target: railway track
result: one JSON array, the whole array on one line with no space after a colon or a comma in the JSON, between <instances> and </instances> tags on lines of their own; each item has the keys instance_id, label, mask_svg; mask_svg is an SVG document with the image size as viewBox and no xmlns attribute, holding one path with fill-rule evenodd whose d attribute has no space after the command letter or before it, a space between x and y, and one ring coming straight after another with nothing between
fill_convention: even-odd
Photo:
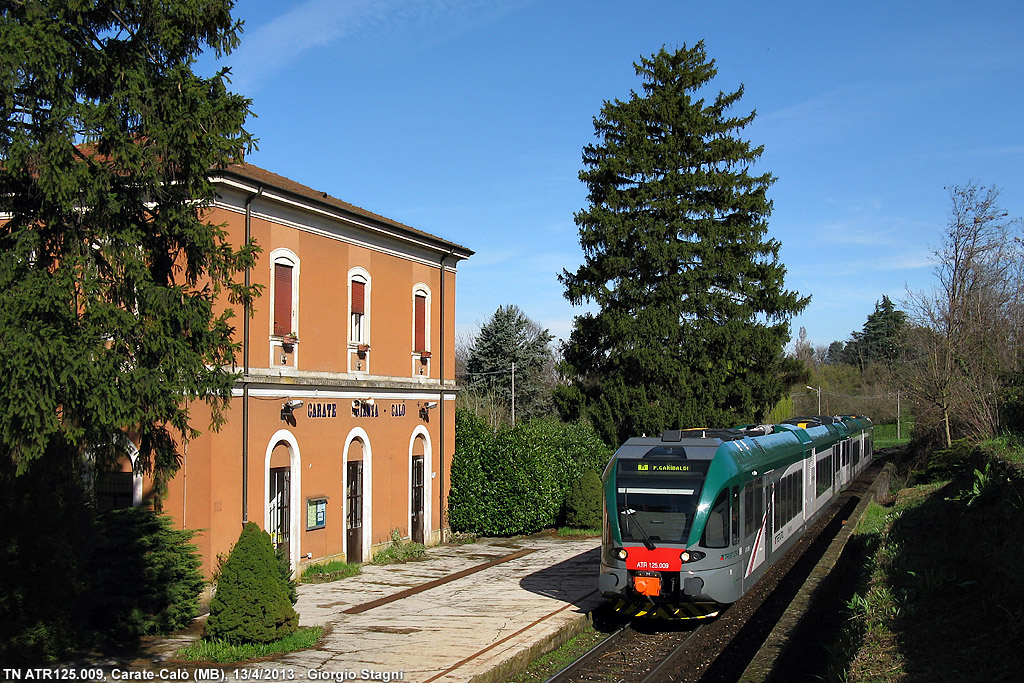
<instances>
[{"instance_id":1,"label":"railway track","mask_svg":"<svg viewBox=\"0 0 1024 683\"><path fill-rule=\"evenodd\" d=\"M676 683L716 683L736 680L766 638L863 495L882 466L878 461L864 472L782 560L771 568L753 590L711 622L679 622L648 620L634 620L625 624L612 622L613 631L607 638L549 679L546 683L594 683L599 682L660 683L670 681Z\"/></svg>"},{"instance_id":2,"label":"railway track","mask_svg":"<svg viewBox=\"0 0 1024 683\"><path fill-rule=\"evenodd\" d=\"M628 681L632 683L651 683L660 679L663 671L688 644L700 627L696 625L670 631L660 631L642 630L631 624L626 624L613 631L608 637L565 668L548 679L545 683L588 683L598 681Z\"/></svg>"}]
</instances>

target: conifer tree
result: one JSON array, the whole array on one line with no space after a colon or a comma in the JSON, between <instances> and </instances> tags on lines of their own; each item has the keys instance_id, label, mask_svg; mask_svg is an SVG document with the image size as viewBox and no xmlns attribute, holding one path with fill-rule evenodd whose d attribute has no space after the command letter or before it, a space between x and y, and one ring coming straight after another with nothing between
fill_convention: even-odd
<instances>
[{"instance_id":1,"label":"conifer tree","mask_svg":"<svg viewBox=\"0 0 1024 683\"><path fill-rule=\"evenodd\" d=\"M515 363L515 398L517 419L527 419L538 414L550 403L552 354L549 344L553 338L547 329L542 328L515 305L500 306L481 329L470 350L466 364L467 386L472 391L490 394L510 410L512 403L512 363Z\"/></svg>"},{"instance_id":2,"label":"conifer tree","mask_svg":"<svg viewBox=\"0 0 1024 683\"><path fill-rule=\"evenodd\" d=\"M630 436L674 427L729 425L762 417L785 392L783 348L789 338L789 318L803 309L810 300L784 288L785 268L778 261L779 242L765 238L771 203L765 194L774 180L770 173L752 173L763 149L738 136L756 114L735 117L726 113L742 98L743 86L707 101L699 93L717 75L702 43L672 51L664 49L634 65L643 82L643 93L632 92L628 100L607 101L594 121L597 143L584 147L581 179L587 185L589 205L575 216L585 260L575 273L561 273L567 299L575 305L593 301L598 311L578 316L563 355L573 384L558 391L555 398L566 418L586 414L607 439L618 442Z\"/></svg>"},{"instance_id":3,"label":"conifer tree","mask_svg":"<svg viewBox=\"0 0 1024 683\"><path fill-rule=\"evenodd\" d=\"M277 557L269 535L252 522L244 525L240 536L221 570L206 627L206 637L233 643L264 643L274 641L294 632L298 627L298 616L293 607L289 595L290 589L287 581L280 571Z\"/></svg>"},{"instance_id":4,"label":"conifer tree","mask_svg":"<svg viewBox=\"0 0 1024 683\"><path fill-rule=\"evenodd\" d=\"M208 47L219 56L237 46L241 25L230 16L233 1L143 2L136 0L34 0L0 5L0 213L7 216L0 229L0 370L4 377L0 399L0 454L23 472L49 449L70 447L69 457L87 453L100 464L124 456L126 428L140 435L138 469L155 473L158 488L179 467L178 441L196 435L189 421L189 401L207 401L217 425L230 395L235 349L231 312L216 308L216 300L241 305L254 295L237 274L255 261L255 245L229 245L224 230L204 219L203 211L216 195L208 173L240 159L253 140L242 127L249 112L249 100L226 90L226 70L205 78L191 71L195 58Z\"/></svg>"}]
</instances>

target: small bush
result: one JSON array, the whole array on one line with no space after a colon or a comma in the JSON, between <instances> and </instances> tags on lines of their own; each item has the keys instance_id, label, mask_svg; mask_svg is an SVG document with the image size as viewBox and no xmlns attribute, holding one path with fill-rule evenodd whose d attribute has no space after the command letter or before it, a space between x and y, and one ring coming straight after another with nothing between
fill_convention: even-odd
<instances>
[{"instance_id":1,"label":"small bush","mask_svg":"<svg viewBox=\"0 0 1024 683\"><path fill-rule=\"evenodd\" d=\"M401 537L399 529L395 528L392 532L391 537L391 545L387 548L374 554L372 560L372 564L383 565L401 563L421 558L425 553L425 548L422 544L414 542L404 542Z\"/></svg>"},{"instance_id":2,"label":"small bush","mask_svg":"<svg viewBox=\"0 0 1024 683\"><path fill-rule=\"evenodd\" d=\"M294 579L286 546L283 545L277 548L275 552L278 564L279 571L288 588L288 597L293 606L297 601L297 583Z\"/></svg>"},{"instance_id":3,"label":"small bush","mask_svg":"<svg viewBox=\"0 0 1024 683\"><path fill-rule=\"evenodd\" d=\"M566 500L566 524L571 527L586 529L600 528L602 524L602 481L595 471L589 470L573 482Z\"/></svg>"},{"instance_id":4,"label":"small bush","mask_svg":"<svg viewBox=\"0 0 1024 683\"><path fill-rule=\"evenodd\" d=\"M448 543L451 545L463 545L476 543L478 539L477 535L471 532L457 531L451 534Z\"/></svg>"},{"instance_id":5,"label":"small bush","mask_svg":"<svg viewBox=\"0 0 1024 683\"><path fill-rule=\"evenodd\" d=\"M98 631L119 640L144 635L166 633L188 626L199 613L198 599L203 587L203 580L199 568L201 563L196 547L190 543L195 531L175 529L169 517L141 507L109 511L97 517L98 540L93 569L97 575L92 620Z\"/></svg>"},{"instance_id":6,"label":"small bush","mask_svg":"<svg viewBox=\"0 0 1024 683\"><path fill-rule=\"evenodd\" d=\"M206 637L234 644L247 643L269 643L296 631L298 624L298 617L289 599L288 585L282 576L279 563L269 536L254 523L250 522L245 525L221 572L206 628Z\"/></svg>"}]
</instances>

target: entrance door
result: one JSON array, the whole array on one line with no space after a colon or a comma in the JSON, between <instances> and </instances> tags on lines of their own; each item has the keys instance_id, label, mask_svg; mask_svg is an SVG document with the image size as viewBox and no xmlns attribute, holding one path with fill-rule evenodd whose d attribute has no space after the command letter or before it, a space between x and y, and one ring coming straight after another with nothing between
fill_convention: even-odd
<instances>
[{"instance_id":1,"label":"entrance door","mask_svg":"<svg viewBox=\"0 0 1024 683\"><path fill-rule=\"evenodd\" d=\"M287 558L291 556L290 545L290 467L270 468L269 490L268 495L270 514L269 532L273 543L276 549L284 547Z\"/></svg>"},{"instance_id":2,"label":"entrance door","mask_svg":"<svg viewBox=\"0 0 1024 683\"><path fill-rule=\"evenodd\" d=\"M362 461L347 462L346 480L346 560L351 563L357 563L362 561L362 531L363 521L362 517L363 497L363 490Z\"/></svg>"},{"instance_id":3,"label":"entrance door","mask_svg":"<svg viewBox=\"0 0 1024 683\"><path fill-rule=\"evenodd\" d=\"M424 455L414 455L412 461L411 505L412 525L411 533L413 542L424 543Z\"/></svg>"}]
</instances>

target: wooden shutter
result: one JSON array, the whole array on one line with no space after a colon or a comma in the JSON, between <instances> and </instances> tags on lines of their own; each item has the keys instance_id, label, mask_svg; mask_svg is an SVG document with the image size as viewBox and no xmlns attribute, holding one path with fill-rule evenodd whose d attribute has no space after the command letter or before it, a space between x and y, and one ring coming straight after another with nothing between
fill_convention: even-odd
<instances>
[{"instance_id":1,"label":"wooden shutter","mask_svg":"<svg viewBox=\"0 0 1024 683\"><path fill-rule=\"evenodd\" d=\"M273 331L274 335L286 335L292 332L292 266L284 264L275 264L274 318Z\"/></svg>"},{"instance_id":2,"label":"wooden shutter","mask_svg":"<svg viewBox=\"0 0 1024 683\"><path fill-rule=\"evenodd\" d=\"M351 280L351 313L361 315L365 313L365 283L355 280Z\"/></svg>"},{"instance_id":3,"label":"wooden shutter","mask_svg":"<svg viewBox=\"0 0 1024 683\"><path fill-rule=\"evenodd\" d=\"M426 341L425 337L426 327L426 297L418 294L414 298L415 302L414 313L414 342L415 346L414 351L420 352L426 350Z\"/></svg>"}]
</instances>

